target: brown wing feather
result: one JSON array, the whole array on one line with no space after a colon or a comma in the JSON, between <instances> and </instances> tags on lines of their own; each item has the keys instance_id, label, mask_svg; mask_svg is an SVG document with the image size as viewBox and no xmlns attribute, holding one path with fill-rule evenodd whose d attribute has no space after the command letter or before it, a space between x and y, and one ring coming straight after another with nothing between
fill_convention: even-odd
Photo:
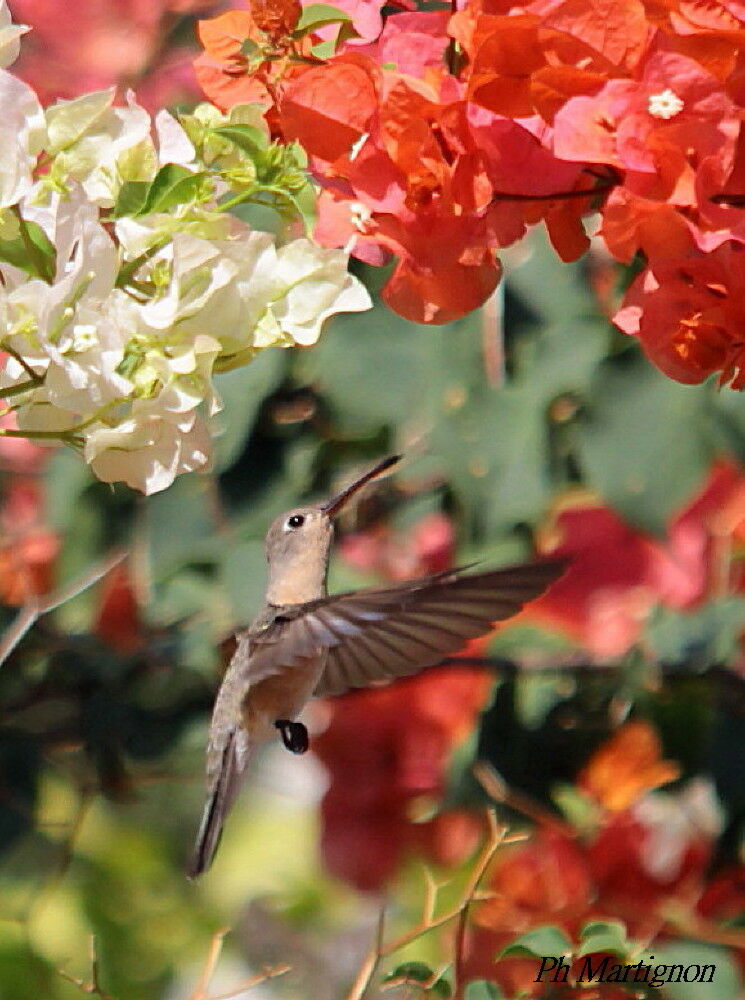
<instances>
[{"instance_id":1,"label":"brown wing feather","mask_svg":"<svg viewBox=\"0 0 745 1000\"><path fill-rule=\"evenodd\" d=\"M527 602L538 596L567 568L563 562L527 564L483 573L466 574L459 570L389 588L347 593L324 599L307 608L303 614L315 634L321 635L321 626L336 639L328 647L325 670L314 693L318 695L339 694L346 690L409 675L439 662L446 656L462 648L466 640L487 633L494 622L511 617Z\"/></svg>"}]
</instances>

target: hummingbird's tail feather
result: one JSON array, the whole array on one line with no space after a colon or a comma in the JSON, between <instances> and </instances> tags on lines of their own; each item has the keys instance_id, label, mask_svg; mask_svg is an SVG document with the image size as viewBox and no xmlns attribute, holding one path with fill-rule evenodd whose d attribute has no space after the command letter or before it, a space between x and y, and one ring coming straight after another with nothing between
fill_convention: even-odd
<instances>
[{"instance_id":1,"label":"hummingbird's tail feather","mask_svg":"<svg viewBox=\"0 0 745 1000\"><path fill-rule=\"evenodd\" d=\"M219 845L224 821L240 789L250 747L248 742L247 735L243 729L234 729L229 732L223 752L221 767L210 787L192 857L187 870L188 878L195 878L209 869Z\"/></svg>"}]
</instances>

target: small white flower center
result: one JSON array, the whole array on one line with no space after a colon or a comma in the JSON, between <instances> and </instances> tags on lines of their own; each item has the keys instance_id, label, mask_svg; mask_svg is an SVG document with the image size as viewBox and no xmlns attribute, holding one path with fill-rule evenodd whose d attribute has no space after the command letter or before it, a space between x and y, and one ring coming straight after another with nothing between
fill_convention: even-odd
<instances>
[{"instance_id":1,"label":"small white flower center","mask_svg":"<svg viewBox=\"0 0 745 1000\"><path fill-rule=\"evenodd\" d=\"M95 326L87 324L79 324L74 327L72 335L72 341L71 348L76 352L84 352L98 345L98 335Z\"/></svg>"},{"instance_id":2,"label":"small white flower center","mask_svg":"<svg viewBox=\"0 0 745 1000\"><path fill-rule=\"evenodd\" d=\"M353 162L356 158L369 137L369 133L364 133L351 147L349 154L349 161Z\"/></svg>"},{"instance_id":3,"label":"small white flower center","mask_svg":"<svg viewBox=\"0 0 745 1000\"><path fill-rule=\"evenodd\" d=\"M361 233L365 233L372 218L372 213L366 205L358 201L350 202L350 213L352 225Z\"/></svg>"},{"instance_id":4,"label":"small white flower center","mask_svg":"<svg viewBox=\"0 0 745 1000\"><path fill-rule=\"evenodd\" d=\"M684 106L684 101L669 88L657 94L651 95L648 99L648 111L651 116L662 119L667 120L671 119L681 112Z\"/></svg>"}]
</instances>

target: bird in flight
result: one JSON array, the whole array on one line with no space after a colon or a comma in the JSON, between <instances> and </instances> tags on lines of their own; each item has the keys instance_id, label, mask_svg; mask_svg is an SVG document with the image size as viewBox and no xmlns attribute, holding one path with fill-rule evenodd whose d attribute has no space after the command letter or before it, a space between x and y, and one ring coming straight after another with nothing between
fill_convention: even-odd
<instances>
[{"instance_id":1,"label":"bird in flight","mask_svg":"<svg viewBox=\"0 0 745 1000\"><path fill-rule=\"evenodd\" d=\"M415 673L458 651L468 640L491 631L492 623L510 618L528 602L540 595L565 571L564 561L534 562L474 574L466 566L386 587L327 595L326 578L335 514L366 484L396 465L400 455L383 460L325 503L294 508L273 520L266 537L268 576L265 605L251 626L237 636L237 646L218 692L213 711L207 749L207 798L188 874L194 878L209 868L217 848L224 820L237 795L251 753L258 745L279 735L290 752L303 753L308 749L308 730L296 719L309 699L376 685Z\"/></svg>"}]
</instances>

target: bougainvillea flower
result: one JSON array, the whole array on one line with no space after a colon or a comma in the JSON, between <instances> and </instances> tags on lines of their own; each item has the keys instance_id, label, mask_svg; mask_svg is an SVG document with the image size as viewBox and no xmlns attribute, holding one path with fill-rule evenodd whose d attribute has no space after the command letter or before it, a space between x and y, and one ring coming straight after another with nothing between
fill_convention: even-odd
<instances>
[{"instance_id":1,"label":"bougainvillea flower","mask_svg":"<svg viewBox=\"0 0 745 1000\"><path fill-rule=\"evenodd\" d=\"M597 750L581 772L577 780L578 786L592 796L606 811L617 812L629 808L647 791L668 783L679 777L680 769L676 764L662 759L660 741L654 729L645 721L632 721L621 726L606 743Z\"/></svg>"},{"instance_id":2,"label":"bougainvillea flower","mask_svg":"<svg viewBox=\"0 0 745 1000\"><path fill-rule=\"evenodd\" d=\"M637 640L652 609L659 604L680 610L694 607L710 597L714 580L722 577L722 569L718 564L724 531L734 534L742 520L740 503L745 477L734 464L721 462L714 465L701 489L670 521L666 540L660 542L624 523L616 513L586 497L567 497L556 511L546 532L545 550L570 559L570 570L553 586L551 592L535 601L525 615L564 629L600 661L624 654Z\"/></svg>"},{"instance_id":3,"label":"bougainvillea flower","mask_svg":"<svg viewBox=\"0 0 745 1000\"><path fill-rule=\"evenodd\" d=\"M642 251L651 259L678 257L688 252L691 246L691 229L687 220L675 207L667 202L645 198L630 191L625 187L620 187L611 192L604 206L600 232L609 250L617 260L630 264L637 252Z\"/></svg>"},{"instance_id":4,"label":"bougainvillea flower","mask_svg":"<svg viewBox=\"0 0 745 1000\"><path fill-rule=\"evenodd\" d=\"M424 517L404 536L393 533L388 525L379 525L365 531L346 535L341 544L341 552L345 560L357 569L369 573L375 573L389 580L402 581L416 576L441 572L451 566L454 553L455 535L452 521L442 513L433 513Z\"/></svg>"},{"instance_id":5,"label":"bougainvillea flower","mask_svg":"<svg viewBox=\"0 0 745 1000\"><path fill-rule=\"evenodd\" d=\"M675 794L652 792L643 797L631 808L608 816L587 848L588 865L606 913L616 915L627 922L632 933L641 934L658 931L671 900L692 911L701 896L715 838L721 830L721 813L710 784L699 779Z\"/></svg>"},{"instance_id":6,"label":"bougainvillea flower","mask_svg":"<svg viewBox=\"0 0 745 1000\"><path fill-rule=\"evenodd\" d=\"M606 163L620 169L645 174L657 174L667 196L674 203L690 204L694 202L695 169L704 157L715 155L727 162L732 162L739 126L737 110L719 81L694 61L676 53L658 52L645 61L641 80L611 79L596 95L573 97L554 116L553 151L562 159Z\"/></svg>"},{"instance_id":7,"label":"bougainvillea flower","mask_svg":"<svg viewBox=\"0 0 745 1000\"><path fill-rule=\"evenodd\" d=\"M708 254L695 254L672 260L655 260L632 284L614 321L624 332L637 337L648 358L669 377L686 384L697 384L717 372L720 385L729 385L737 389L745 388L745 248L729 242Z\"/></svg>"},{"instance_id":8,"label":"bougainvillea flower","mask_svg":"<svg viewBox=\"0 0 745 1000\"><path fill-rule=\"evenodd\" d=\"M309 69L314 36L308 34L296 40L292 35L302 10L299 0L254 0L250 10L231 10L198 24L198 34L205 51L193 62L196 77L205 94L221 110L226 111L238 103L259 103L266 109L272 109L270 118L274 119L278 99L286 84Z\"/></svg>"},{"instance_id":9,"label":"bougainvillea flower","mask_svg":"<svg viewBox=\"0 0 745 1000\"><path fill-rule=\"evenodd\" d=\"M241 48L247 39L256 40L260 35L249 12L245 10L231 10L208 20L200 21L198 27L199 39L205 50L194 62L194 69L198 83L208 98L221 110L226 111L236 104L256 102L268 107L273 102L264 83L257 75L248 73L248 60Z\"/></svg>"},{"instance_id":10,"label":"bougainvillea flower","mask_svg":"<svg viewBox=\"0 0 745 1000\"><path fill-rule=\"evenodd\" d=\"M142 646L144 639L144 630L140 608L126 564L121 563L106 575L99 588L98 605L95 616L92 631L109 646L124 655L131 654Z\"/></svg>"},{"instance_id":11,"label":"bougainvillea flower","mask_svg":"<svg viewBox=\"0 0 745 1000\"><path fill-rule=\"evenodd\" d=\"M442 818L429 831L410 821L418 803L436 804L444 789L447 765L452 749L469 734L492 689L492 677L486 672L465 668L437 668L387 688L349 693L329 703L331 718L327 729L315 740L314 747L329 773L329 788L322 802L322 852L327 869L360 889L369 891L380 888L398 867L408 849L429 844L443 861L447 853L442 842ZM474 847L474 824L460 819L451 820L458 831L458 842L466 854Z\"/></svg>"},{"instance_id":12,"label":"bougainvillea flower","mask_svg":"<svg viewBox=\"0 0 745 1000\"><path fill-rule=\"evenodd\" d=\"M402 13L387 18L376 44L358 50L372 58L380 65L390 66L398 73L417 78L425 78L428 69L441 71L448 42L448 38L445 30L448 16L444 11L421 11L414 13ZM354 44L356 40L351 40L349 44Z\"/></svg>"},{"instance_id":13,"label":"bougainvillea flower","mask_svg":"<svg viewBox=\"0 0 745 1000\"><path fill-rule=\"evenodd\" d=\"M345 45L350 45L354 47L367 44L377 39L380 34L384 24L381 12L384 5L384 0L338 0L332 5L349 17L351 26L354 30L354 35L345 41ZM338 36L339 30L338 22L319 28L318 37L324 39L334 39ZM311 6L317 0L305 0L303 7Z\"/></svg>"},{"instance_id":14,"label":"bougainvillea flower","mask_svg":"<svg viewBox=\"0 0 745 1000\"><path fill-rule=\"evenodd\" d=\"M328 64L311 67L297 79L285 86L280 107L280 117L283 133L286 138L299 140L309 155L332 162L348 154L366 133L371 118L378 106L377 74L371 61L350 53Z\"/></svg>"}]
</instances>

